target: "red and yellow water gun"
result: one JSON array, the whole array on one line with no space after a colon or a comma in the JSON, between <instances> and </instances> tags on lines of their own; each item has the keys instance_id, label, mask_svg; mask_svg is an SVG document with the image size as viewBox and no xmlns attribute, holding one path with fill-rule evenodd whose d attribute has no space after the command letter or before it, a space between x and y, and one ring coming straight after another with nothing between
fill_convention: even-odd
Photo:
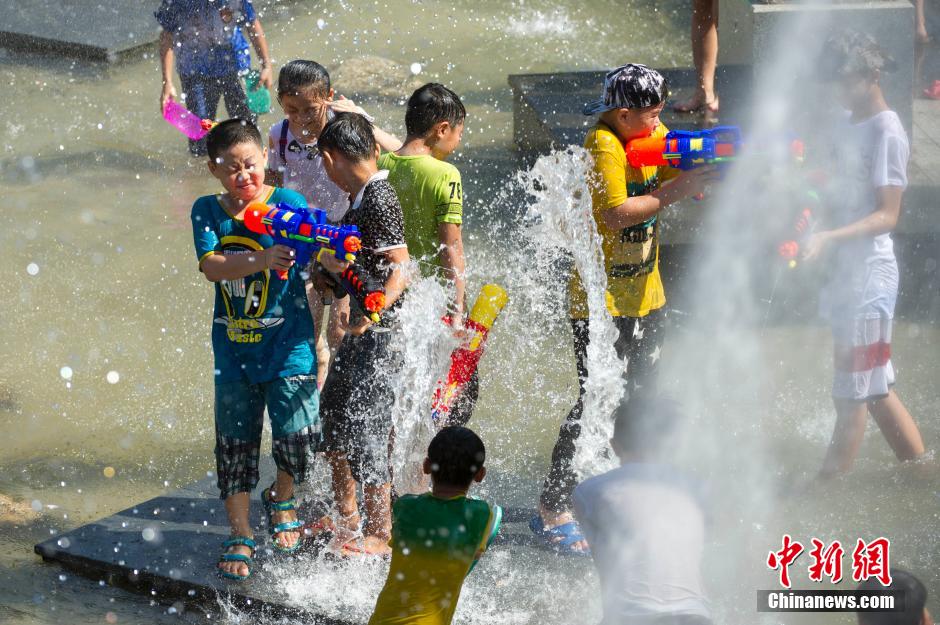
<instances>
[{"instance_id":1,"label":"red and yellow water gun","mask_svg":"<svg viewBox=\"0 0 940 625\"><path fill-rule=\"evenodd\" d=\"M433 396L431 414L433 422L441 426L446 425L452 408L476 370L483 353L489 331L508 300L508 295L504 289L494 284L488 284L483 286L465 324L467 335L464 341L451 355L451 365L446 377L439 380Z\"/></svg>"}]
</instances>

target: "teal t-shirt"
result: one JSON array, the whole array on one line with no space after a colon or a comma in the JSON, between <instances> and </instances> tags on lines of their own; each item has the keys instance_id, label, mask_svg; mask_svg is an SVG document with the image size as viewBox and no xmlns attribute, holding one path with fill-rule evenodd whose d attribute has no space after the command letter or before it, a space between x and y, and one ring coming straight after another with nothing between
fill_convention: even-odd
<instances>
[{"instance_id":1,"label":"teal t-shirt","mask_svg":"<svg viewBox=\"0 0 940 625\"><path fill-rule=\"evenodd\" d=\"M217 282L212 331L216 384L243 381L254 384L295 375L310 375L316 372L315 340L312 320L308 307L304 281L296 264L290 271L287 280L281 280L273 270L263 270L237 280ZM211 254L242 254L260 251L274 244L270 236L253 233L226 212L216 195L199 197L194 204L191 213L196 254L199 262ZM268 204L284 202L294 206L306 207L305 198L293 191L276 187L264 201Z\"/></svg>"}]
</instances>

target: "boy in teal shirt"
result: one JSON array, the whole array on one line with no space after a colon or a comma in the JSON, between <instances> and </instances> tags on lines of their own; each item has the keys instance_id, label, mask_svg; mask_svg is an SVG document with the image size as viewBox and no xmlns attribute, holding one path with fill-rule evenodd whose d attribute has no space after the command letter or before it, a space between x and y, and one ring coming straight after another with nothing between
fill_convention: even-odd
<instances>
[{"instance_id":1,"label":"boy in teal shirt","mask_svg":"<svg viewBox=\"0 0 940 625\"><path fill-rule=\"evenodd\" d=\"M215 367L215 414L217 479L233 534L225 543L219 566L221 576L241 581L249 576L255 547L249 517L249 495L257 484L263 417L266 408L272 424L272 451L277 469L276 481L262 494L275 549L288 552L298 549L301 537L293 494L294 482L303 482L309 474L309 456L320 442L320 429L313 326L307 307L304 278L290 248L273 244L271 237L250 232L243 222L248 204L286 202L297 207L307 205L297 192L268 186L263 183L267 154L257 127L242 119L232 119L219 124L207 135L208 168L226 192L198 198L192 208L193 235L200 271L216 286L212 338ZM278 278L276 271L288 271L287 279Z\"/></svg>"}]
</instances>

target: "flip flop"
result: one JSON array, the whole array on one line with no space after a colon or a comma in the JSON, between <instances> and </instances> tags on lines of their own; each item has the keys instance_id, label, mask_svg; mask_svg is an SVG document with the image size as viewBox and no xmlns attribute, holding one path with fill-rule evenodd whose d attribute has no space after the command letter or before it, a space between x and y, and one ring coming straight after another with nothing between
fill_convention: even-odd
<instances>
[{"instance_id":1,"label":"flip flop","mask_svg":"<svg viewBox=\"0 0 940 625\"><path fill-rule=\"evenodd\" d=\"M381 553L371 552L355 543L363 540L360 536L349 541L342 546L339 551L340 555L344 558L378 558L387 560L391 558L391 553Z\"/></svg>"},{"instance_id":2,"label":"flip flop","mask_svg":"<svg viewBox=\"0 0 940 625\"><path fill-rule=\"evenodd\" d=\"M251 537L241 536L235 536L222 543L222 546L226 551L221 554L219 559L219 563L230 562L237 562L244 563L248 568L248 575L242 575L232 573L217 567L219 575L224 578L239 581L245 581L251 574L251 569L253 562L252 558L256 550L256 543ZM251 555L247 555L238 553L230 553L228 550L235 546L243 546L248 547L251 551Z\"/></svg>"},{"instance_id":3,"label":"flip flop","mask_svg":"<svg viewBox=\"0 0 940 625\"><path fill-rule=\"evenodd\" d=\"M296 552L300 547L303 541L304 535L303 529L304 523L298 519L293 521L288 521L273 525L273 513L280 511L297 511L297 500L292 497L286 500L278 502L271 499L271 487L262 491L261 499L267 514L268 527L274 549L279 552L288 554ZM301 534L297 541L290 547L284 547L275 540L278 534L297 530Z\"/></svg>"},{"instance_id":4,"label":"flip flop","mask_svg":"<svg viewBox=\"0 0 940 625\"><path fill-rule=\"evenodd\" d=\"M923 94L925 98L936 100L940 100L940 80L935 80L933 84L928 88L923 90Z\"/></svg>"},{"instance_id":5,"label":"flip flop","mask_svg":"<svg viewBox=\"0 0 940 625\"><path fill-rule=\"evenodd\" d=\"M581 550L573 548L574 544L585 539L576 521L572 521L555 527L547 528L540 516L536 515L529 522L530 530L541 539L542 546L561 555L588 557L592 556L590 550Z\"/></svg>"}]
</instances>

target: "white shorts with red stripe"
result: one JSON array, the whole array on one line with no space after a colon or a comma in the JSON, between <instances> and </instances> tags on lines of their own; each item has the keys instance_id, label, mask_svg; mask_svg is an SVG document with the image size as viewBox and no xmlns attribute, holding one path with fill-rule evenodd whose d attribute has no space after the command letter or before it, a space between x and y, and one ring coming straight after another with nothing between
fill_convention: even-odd
<instances>
[{"instance_id":1,"label":"white shorts with red stripe","mask_svg":"<svg viewBox=\"0 0 940 625\"><path fill-rule=\"evenodd\" d=\"M895 373L891 361L891 340L893 320L893 310L887 310L888 306L873 306L865 313L839 321L833 320L832 326L834 342L834 376L832 393L834 398L861 401L877 399L887 396L891 386L895 383ZM882 310L871 310L878 307Z\"/></svg>"}]
</instances>

